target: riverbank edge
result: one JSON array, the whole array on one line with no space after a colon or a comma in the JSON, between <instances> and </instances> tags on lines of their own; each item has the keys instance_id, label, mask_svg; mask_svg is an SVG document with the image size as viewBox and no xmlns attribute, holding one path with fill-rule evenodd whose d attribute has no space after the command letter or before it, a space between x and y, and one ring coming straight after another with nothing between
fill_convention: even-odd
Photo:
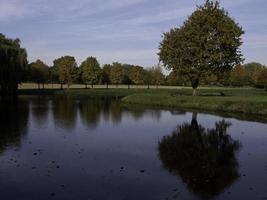
<instances>
[{"instance_id":1,"label":"riverbank edge","mask_svg":"<svg viewBox=\"0 0 267 200\"><path fill-rule=\"evenodd\" d=\"M197 97L189 96L175 96L168 94L132 94L121 99L124 104L132 105L130 104L142 105L157 106L174 109L191 110L195 110L209 112L217 112L243 114L257 116L262 116L267 117L267 100L260 101L260 100L255 98L229 97L213 97L195 96Z\"/></svg>"},{"instance_id":2,"label":"riverbank edge","mask_svg":"<svg viewBox=\"0 0 267 200\"><path fill-rule=\"evenodd\" d=\"M218 112L244 114L258 116L263 116L267 117L267 93L260 90L250 89L213 89L205 89L199 90L200 95L195 97L191 96L191 89L174 90L162 89L152 89L148 90L144 89L74 89L67 90L49 89L44 90L28 89L26 90L19 90L19 95L65 95L71 97L77 98L100 97L120 98L123 104L128 105L132 104L166 108L170 109L195 110L209 112ZM224 94L226 95L219 95Z\"/></svg>"}]
</instances>

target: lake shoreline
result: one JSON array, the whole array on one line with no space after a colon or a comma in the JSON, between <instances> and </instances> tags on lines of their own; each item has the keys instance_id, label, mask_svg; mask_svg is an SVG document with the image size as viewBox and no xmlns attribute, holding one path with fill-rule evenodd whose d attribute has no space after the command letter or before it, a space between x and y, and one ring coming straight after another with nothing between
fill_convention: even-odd
<instances>
[{"instance_id":1,"label":"lake shoreline","mask_svg":"<svg viewBox=\"0 0 267 200\"><path fill-rule=\"evenodd\" d=\"M242 89L234 88L222 88L200 89L198 90L199 96L191 96L192 89L188 88L183 88L175 90L173 89L119 89L66 89L62 90L56 89L46 89L44 90L28 89L19 90L19 95L65 95L76 98L101 97L121 98L121 100L124 104L133 105L143 105L157 107L162 107L170 109L197 110L209 112L216 112L233 113L267 117L267 92L251 88Z\"/></svg>"}]
</instances>

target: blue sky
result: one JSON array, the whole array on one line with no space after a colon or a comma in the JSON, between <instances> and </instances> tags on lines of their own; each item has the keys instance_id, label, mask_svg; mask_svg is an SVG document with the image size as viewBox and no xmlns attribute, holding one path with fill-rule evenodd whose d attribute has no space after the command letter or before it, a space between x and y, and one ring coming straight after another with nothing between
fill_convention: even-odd
<instances>
[{"instance_id":1,"label":"blue sky","mask_svg":"<svg viewBox=\"0 0 267 200\"><path fill-rule=\"evenodd\" d=\"M205 0L74 0L0 0L0 32L12 38L20 37L23 47L27 48L28 52L29 61L33 61L39 58L43 60L50 65L55 58L65 55L74 55L78 64L88 56L96 56L101 64L110 63L114 61L141 65L145 67L157 64L158 60L157 53L162 33L168 31L171 27L180 26L187 16L192 13L197 4L202 4ZM267 0L220 0L221 4L230 14L236 21L240 23L246 32L243 38L242 52L247 62L253 61L257 61L267 65Z\"/></svg>"}]
</instances>

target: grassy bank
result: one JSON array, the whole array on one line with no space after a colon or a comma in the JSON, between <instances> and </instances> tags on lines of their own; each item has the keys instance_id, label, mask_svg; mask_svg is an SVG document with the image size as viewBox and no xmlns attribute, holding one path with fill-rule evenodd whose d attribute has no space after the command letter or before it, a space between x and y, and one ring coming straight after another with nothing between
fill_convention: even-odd
<instances>
[{"instance_id":1,"label":"grassy bank","mask_svg":"<svg viewBox=\"0 0 267 200\"><path fill-rule=\"evenodd\" d=\"M200 90L200 95L195 97L189 95L189 90L179 91L175 94L176 93L163 93L145 94L147 93L134 94L127 96L122 99L123 102L129 104L137 104L159 106L169 107L173 108L182 109L187 109L209 111L223 112L240 113L256 115L267 115L267 93L263 91L252 89L232 89L228 90L222 90L218 92L218 90ZM220 96L222 94L225 96Z\"/></svg>"},{"instance_id":2,"label":"grassy bank","mask_svg":"<svg viewBox=\"0 0 267 200\"><path fill-rule=\"evenodd\" d=\"M65 90L53 89L38 90L36 89L19 89L19 95L67 95L74 98L103 97L113 97L122 98L122 101L126 104L134 104L166 107L171 108L193 110L198 110L212 112L226 112L256 115L263 115L267 116L267 92L250 88L237 89L229 88L199 88L199 96L193 97L191 88L175 88L177 89L170 88L152 89L148 90L140 87L139 89L114 88L110 89L97 88L95 89L63 89Z\"/></svg>"}]
</instances>

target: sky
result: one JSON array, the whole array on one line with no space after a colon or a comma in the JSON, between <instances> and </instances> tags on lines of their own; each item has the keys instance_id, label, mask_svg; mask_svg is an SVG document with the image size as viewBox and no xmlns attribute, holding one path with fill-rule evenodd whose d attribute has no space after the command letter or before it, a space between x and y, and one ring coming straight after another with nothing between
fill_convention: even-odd
<instances>
[{"instance_id":1,"label":"sky","mask_svg":"<svg viewBox=\"0 0 267 200\"><path fill-rule=\"evenodd\" d=\"M26 48L28 52L28 59L30 62L40 59L44 61L49 65L52 65L54 59L66 55L70 55L74 56L79 64L88 56L92 56L96 57L102 65L107 63L118 62L140 65L145 67L149 67L158 63L158 58L157 54L159 45L162 39L162 34L174 27L179 27L187 17L195 10L196 6L203 4L204 0L0 0L0 32L10 38L20 38L22 46ZM245 31L243 38L243 44L241 48L245 62L255 61L267 65L267 0L220 0L221 6L225 8L234 19L242 26Z\"/></svg>"}]
</instances>

